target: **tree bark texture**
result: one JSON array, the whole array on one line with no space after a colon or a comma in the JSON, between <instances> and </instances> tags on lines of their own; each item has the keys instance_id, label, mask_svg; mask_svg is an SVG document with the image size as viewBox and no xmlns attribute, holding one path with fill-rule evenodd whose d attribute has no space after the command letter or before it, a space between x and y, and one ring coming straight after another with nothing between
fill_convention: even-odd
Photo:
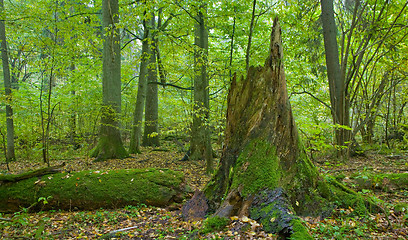
<instances>
[{"instance_id":1,"label":"tree bark texture","mask_svg":"<svg viewBox=\"0 0 408 240\"><path fill-rule=\"evenodd\" d=\"M3 70L4 83L6 99L6 119L7 135L6 158L7 163L16 159L15 155L14 140L14 127L12 103L12 88L10 76L10 71L7 45L5 27L5 21L1 19L0 24L0 32L1 50ZM0 12L4 12L4 5L3 0L0 0Z\"/></svg>"},{"instance_id":2,"label":"tree bark texture","mask_svg":"<svg viewBox=\"0 0 408 240\"><path fill-rule=\"evenodd\" d=\"M195 30L195 41L194 64L194 96L193 121L191 135L191 153L190 157L192 160L205 159L207 162L207 172L212 172L212 152L210 134L208 126L209 114L209 83L207 70L208 60L208 30L206 24L206 6L200 6L196 17Z\"/></svg>"},{"instance_id":3,"label":"tree bark texture","mask_svg":"<svg viewBox=\"0 0 408 240\"><path fill-rule=\"evenodd\" d=\"M116 25L119 21L119 7L118 0L103 0L102 5L102 22L104 42L103 43L103 72L102 76L103 94L103 98L101 122L99 140L98 144L91 154L92 157L96 157L96 161L115 158L124 158L129 156L123 146L119 126L119 116L121 109L121 64L120 41L119 30Z\"/></svg>"},{"instance_id":4,"label":"tree bark texture","mask_svg":"<svg viewBox=\"0 0 408 240\"><path fill-rule=\"evenodd\" d=\"M218 216L227 217L235 215L242 216L248 216L261 222L266 231L277 233L283 237L292 237L292 239L311 239L294 214L328 216L332 209L328 200L352 199L344 205L353 205L364 200L339 184L331 185L326 181L322 180L317 170L308 158L298 134L288 97L283 62L283 52L281 38L281 30L278 20L275 19L271 35L270 50L264 66L250 67L246 77L237 82L236 76L232 82L228 96L227 123L225 134L224 146L219 169L207 186L204 191L210 207Z\"/></svg>"},{"instance_id":5,"label":"tree bark texture","mask_svg":"<svg viewBox=\"0 0 408 240\"><path fill-rule=\"evenodd\" d=\"M144 19L143 26L144 24L144 35L142 43L142 48L141 61L139 71L139 77L137 97L135 106L133 123L129 151L131 153L140 153L140 149L142 132L142 128L143 114L145 105L147 82L147 78L148 66L151 52L150 49L149 39L150 33L150 24L146 24L152 20L149 19Z\"/></svg>"},{"instance_id":6,"label":"tree bark texture","mask_svg":"<svg viewBox=\"0 0 408 240\"><path fill-rule=\"evenodd\" d=\"M147 89L145 107L145 119L143 141L143 146L159 146L160 144L159 134L158 119L158 87L156 83L157 81L157 61L156 48L157 48L155 39L152 38L151 50L149 64L148 66ZM155 16L153 14L152 21L152 28L156 28Z\"/></svg>"},{"instance_id":7,"label":"tree bark texture","mask_svg":"<svg viewBox=\"0 0 408 240\"><path fill-rule=\"evenodd\" d=\"M337 40L337 29L334 17L333 0L321 0L323 31L326 60L327 73L329 84L331 105L332 109L332 116L334 124L349 126L348 119L349 115L345 112L347 111L345 100L345 82L341 75L341 70L339 60L339 56ZM343 128L336 128L336 144L340 146L345 146L349 134L347 130Z\"/></svg>"},{"instance_id":8,"label":"tree bark texture","mask_svg":"<svg viewBox=\"0 0 408 240\"><path fill-rule=\"evenodd\" d=\"M304 179L302 185L315 186L317 172L309 161L299 160L306 157L304 151L300 145L299 138L287 94L286 83L282 59L283 53L281 44L280 27L276 21L271 37L271 47L269 55L263 67L250 67L246 78L239 81L233 79L228 97L227 124L225 134L224 148L219 169L215 177L217 187L211 190L214 194L212 198L218 203L226 191L231 188L231 169L236 167L237 160L245 161L252 156L258 155L260 153L251 153L253 150L262 147L266 148L264 163L268 165L277 160L276 167L290 176L294 176L307 169L313 177ZM250 163L244 163L242 172L248 169ZM276 183L284 176L277 176ZM246 157L242 158L243 152L248 152ZM306 166L298 166L300 162ZM296 196L301 198L304 194ZM254 177L259 177L257 173ZM209 185L210 190L213 185Z\"/></svg>"},{"instance_id":9,"label":"tree bark texture","mask_svg":"<svg viewBox=\"0 0 408 240\"><path fill-rule=\"evenodd\" d=\"M76 150L80 148L80 144L78 143L77 128L77 111L76 109L77 105L75 105L71 107L70 111L71 111L69 123L70 127L70 142L74 149L75 150ZM70 68L71 73L74 73L75 69L76 69L75 64L76 63L72 62ZM70 91L71 93L71 98L74 99L76 98L76 93L75 89L74 89ZM74 80L72 80L71 83L74 83Z\"/></svg>"}]
</instances>

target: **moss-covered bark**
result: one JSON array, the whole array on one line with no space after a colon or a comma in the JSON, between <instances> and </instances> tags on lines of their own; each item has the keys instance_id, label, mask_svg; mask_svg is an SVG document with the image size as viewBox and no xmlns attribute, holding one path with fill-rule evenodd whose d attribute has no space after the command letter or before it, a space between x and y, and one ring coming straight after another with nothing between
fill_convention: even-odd
<instances>
[{"instance_id":1,"label":"moss-covered bark","mask_svg":"<svg viewBox=\"0 0 408 240\"><path fill-rule=\"evenodd\" d=\"M39 169L22 173L18 174L0 174L0 183L3 182L17 182L26 179L34 177L37 177L49 174L60 172L62 171L62 167L65 166L65 163L62 164L57 166L53 166Z\"/></svg>"},{"instance_id":2,"label":"moss-covered bark","mask_svg":"<svg viewBox=\"0 0 408 240\"><path fill-rule=\"evenodd\" d=\"M20 210L20 207L27 207L38 201L40 197L48 198L50 195L52 198L46 205L37 207L44 209L61 209L65 210L86 209L111 208L121 207L127 205L142 203L149 205L160 206L164 206L176 202L180 202L183 200L186 187L182 173L166 169L130 169L126 170L113 170L104 172L100 171L86 171L71 173L60 173L27 179L14 183L8 183L0 185L0 212L14 212Z\"/></svg>"},{"instance_id":3,"label":"moss-covered bark","mask_svg":"<svg viewBox=\"0 0 408 240\"><path fill-rule=\"evenodd\" d=\"M119 22L119 5L118 0L102 0L102 13L103 47L102 89L103 97L101 113L101 124L98 144L92 152L90 157L95 157L97 161L102 161L107 159L118 158L122 159L128 156L121 139L119 119L120 119L121 105L121 60L120 37L119 28L115 27Z\"/></svg>"},{"instance_id":4,"label":"moss-covered bark","mask_svg":"<svg viewBox=\"0 0 408 240\"><path fill-rule=\"evenodd\" d=\"M364 173L358 173L352 176L347 180L354 184L357 190L368 189L379 189L383 191L392 191L406 189L408 188L408 173L373 173L368 172Z\"/></svg>"},{"instance_id":5,"label":"moss-covered bark","mask_svg":"<svg viewBox=\"0 0 408 240\"><path fill-rule=\"evenodd\" d=\"M128 157L129 155L123 145L122 141L120 137L120 133L118 129L114 130L117 133L103 133L99 138L98 144L97 145L92 151L90 155L90 157L92 157L96 159L93 161L103 161L109 159L122 159ZM105 126L101 126L101 128L112 128L114 127ZM101 132L112 132L109 130L101 130Z\"/></svg>"},{"instance_id":6,"label":"moss-covered bark","mask_svg":"<svg viewBox=\"0 0 408 240\"><path fill-rule=\"evenodd\" d=\"M277 233L283 238L300 239L310 239L306 229L301 223L297 215L313 215L328 216L335 205L351 206L362 213L367 211L367 206L373 206L372 204L337 182L321 177L316 169L307 156L297 131L287 93L285 76L283 64L283 54L281 38L281 29L276 18L271 36L270 52L263 66L249 68L246 78L242 78L241 81L233 80L228 97L227 122L225 137L225 143L219 169L207 186L204 191L210 206L217 216L226 217L237 215L246 215L262 223L266 231Z\"/></svg>"}]
</instances>

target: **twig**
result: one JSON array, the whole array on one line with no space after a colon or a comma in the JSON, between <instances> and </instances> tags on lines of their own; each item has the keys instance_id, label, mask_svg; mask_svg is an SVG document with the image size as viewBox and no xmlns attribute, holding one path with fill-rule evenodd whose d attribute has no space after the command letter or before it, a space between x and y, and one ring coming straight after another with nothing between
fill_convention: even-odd
<instances>
[{"instance_id":1,"label":"twig","mask_svg":"<svg viewBox=\"0 0 408 240\"><path fill-rule=\"evenodd\" d=\"M169 86L174 87L178 89L185 90L194 90L194 88L192 87L185 88L185 87L178 86L174 84L168 83L154 82L150 82L147 84L155 84L165 86Z\"/></svg>"},{"instance_id":2,"label":"twig","mask_svg":"<svg viewBox=\"0 0 408 240\"><path fill-rule=\"evenodd\" d=\"M103 235L100 239L110 239L111 237L115 237L113 236L118 233L123 232L134 229L139 228L139 226L132 226L134 227L129 227L121 229L115 230L114 230L108 233Z\"/></svg>"},{"instance_id":3,"label":"twig","mask_svg":"<svg viewBox=\"0 0 408 240\"><path fill-rule=\"evenodd\" d=\"M339 169L327 170L327 173L338 172L347 171L364 170L372 170L376 169L381 170L389 170L403 172L408 171L408 169L399 169L383 167L382 168L366 167L361 167L357 168L357 167L355 168L349 168Z\"/></svg>"}]
</instances>

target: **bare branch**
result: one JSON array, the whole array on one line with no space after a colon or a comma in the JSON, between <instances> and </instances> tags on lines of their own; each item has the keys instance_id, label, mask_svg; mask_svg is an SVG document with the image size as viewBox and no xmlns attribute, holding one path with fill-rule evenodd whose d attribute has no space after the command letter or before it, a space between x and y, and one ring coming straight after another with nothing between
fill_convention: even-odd
<instances>
[{"instance_id":1,"label":"bare branch","mask_svg":"<svg viewBox=\"0 0 408 240\"><path fill-rule=\"evenodd\" d=\"M183 87L173 84L169 83L155 82L150 82L147 84L155 84L160 85L166 87L164 86L169 86L174 87L178 89L185 90L194 90L194 87L189 87L187 88Z\"/></svg>"}]
</instances>

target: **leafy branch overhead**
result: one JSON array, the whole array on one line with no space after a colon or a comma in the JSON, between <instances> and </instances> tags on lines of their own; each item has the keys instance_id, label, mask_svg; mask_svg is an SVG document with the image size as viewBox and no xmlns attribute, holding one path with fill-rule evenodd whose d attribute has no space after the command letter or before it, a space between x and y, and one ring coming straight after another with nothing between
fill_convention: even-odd
<instances>
[{"instance_id":1,"label":"leafy branch overhead","mask_svg":"<svg viewBox=\"0 0 408 240\"><path fill-rule=\"evenodd\" d=\"M341 1L325 0L313 1L219 0L164 1L132 0L57 1L45 0L0 0L0 44L2 70L0 84L0 196L10 196L2 204L14 205L14 213L0 214L0 226L7 238L99 238L119 235L131 238L257 238L276 239L278 235L308 232L314 238L406 238L406 205L405 174L408 144L407 104L408 1ZM117 210L76 211L52 215L52 211L38 214L31 211L60 206L57 193L49 189L52 181L70 182L72 190L85 186L90 189L126 173L125 168L133 173L150 168L183 171L188 188L167 188L165 184L158 184L173 204L164 209L136 204L124 189L114 205L99 202L100 206L119 206ZM216 216L188 223L180 219L179 191L188 199L197 191L204 190L205 197L195 198L200 203L208 201L206 217L217 212ZM29 201L8 195L12 187L28 182ZM101 175L88 187L88 173L98 171L119 173ZM273 20L278 17L281 27L269 44ZM298 217L314 210L333 218ZM101 199L108 199L110 194L100 188L101 195ZM63 176L78 175L81 181ZM128 177L123 189L131 188ZM375 215L367 206L379 210ZM270 207L262 210L263 202Z\"/></svg>"}]
</instances>

